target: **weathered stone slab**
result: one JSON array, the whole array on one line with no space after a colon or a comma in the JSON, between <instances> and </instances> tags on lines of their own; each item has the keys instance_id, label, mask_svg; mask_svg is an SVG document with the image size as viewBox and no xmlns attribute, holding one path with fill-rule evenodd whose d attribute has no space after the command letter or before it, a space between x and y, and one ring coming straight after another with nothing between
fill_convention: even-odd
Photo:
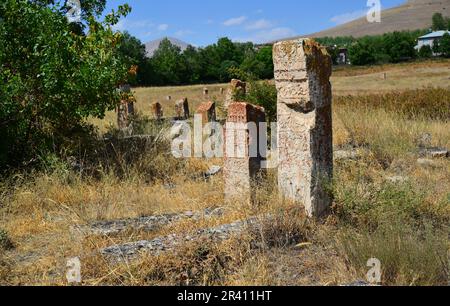
<instances>
[{"instance_id":1,"label":"weathered stone slab","mask_svg":"<svg viewBox=\"0 0 450 306\"><path fill-rule=\"evenodd\" d=\"M426 157L434 159L444 158L448 158L449 156L449 150L448 150L445 148L426 148L420 150L419 155L422 157Z\"/></svg>"},{"instance_id":2,"label":"weathered stone slab","mask_svg":"<svg viewBox=\"0 0 450 306\"><path fill-rule=\"evenodd\" d=\"M332 178L333 165L331 88L330 79L332 68L331 58L323 48L311 39L300 39L291 41L286 41L275 44L273 48L276 85L278 93L278 109L279 189L282 196L287 199L303 204L309 216L319 216L331 206L331 198L326 189L326 185Z\"/></svg>"},{"instance_id":3,"label":"weathered stone slab","mask_svg":"<svg viewBox=\"0 0 450 306\"><path fill-rule=\"evenodd\" d=\"M228 115L224 138L225 150L224 168L225 196L227 201L237 200L238 199L248 202L252 200L256 191L256 179L262 170L261 165L264 158L261 154L260 139L265 136L260 134L259 124L265 121L265 110L261 107L242 102L234 102L229 105ZM251 129L247 124L253 124L253 132Z\"/></svg>"},{"instance_id":4,"label":"weathered stone slab","mask_svg":"<svg viewBox=\"0 0 450 306\"><path fill-rule=\"evenodd\" d=\"M190 115L189 105L188 100L187 98L183 98L175 103L175 107L176 117L177 120L185 120L189 119Z\"/></svg>"},{"instance_id":5,"label":"weathered stone slab","mask_svg":"<svg viewBox=\"0 0 450 306\"><path fill-rule=\"evenodd\" d=\"M162 105L158 102L156 102L151 105L151 111L154 119L159 120L161 120L163 117L163 110Z\"/></svg>"},{"instance_id":6,"label":"weathered stone slab","mask_svg":"<svg viewBox=\"0 0 450 306\"><path fill-rule=\"evenodd\" d=\"M120 103L117 107L116 109L117 115L117 123L120 130L127 129L130 123L129 119L135 113L134 106L134 100L126 97L131 91L131 86L127 84L119 86L119 90L124 94L123 98Z\"/></svg>"},{"instance_id":7,"label":"weathered stone slab","mask_svg":"<svg viewBox=\"0 0 450 306\"><path fill-rule=\"evenodd\" d=\"M196 112L196 114L200 114L202 117L202 123L205 124L216 121L216 107L214 102L211 101L207 102L201 103Z\"/></svg>"},{"instance_id":8,"label":"weathered stone slab","mask_svg":"<svg viewBox=\"0 0 450 306\"><path fill-rule=\"evenodd\" d=\"M212 239L217 242L223 241L228 239L235 235L239 234L250 227L255 227L258 223L258 219L252 218L247 220L234 222L232 223L219 226L213 228L201 229L194 233L186 235L180 234L174 234L147 241L138 241L109 247L100 251L102 255L119 261L125 259L129 259L137 256L144 252L155 256L165 252L173 251L177 247L182 244L192 242L201 239Z\"/></svg>"},{"instance_id":9,"label":"weathered stone slab","mask_svg":"<svg viewBox=\"0 0 450 306\"><path fill-rule=\"evenodd\" d=\"M181 213L166 214L151 216L141 217L133 219L123 219L119 220L95 222L95 223L82 227L81 231L86 234L97 235L114 235L127 230L143 231L148 232L157 230L172 223L187 219L198 220L202 218L209 218L221 216L224 211L222 208L207 208L206 210L193 212L189 211Z\"/></svg>"},{"instance_id":10,"label":"weathered stone slab","mask_svg":"<svg viewBox=\"0 0 450 306\"><path fill-rule=\"evenodd\" d=\"M234 97L237 95L244 95L246 92L247 88L247 84L237 79L232 79L228 88L227 91L225 99L224 106L227 109L232 102L234 102Z\"/></svg>"}]
</instances>

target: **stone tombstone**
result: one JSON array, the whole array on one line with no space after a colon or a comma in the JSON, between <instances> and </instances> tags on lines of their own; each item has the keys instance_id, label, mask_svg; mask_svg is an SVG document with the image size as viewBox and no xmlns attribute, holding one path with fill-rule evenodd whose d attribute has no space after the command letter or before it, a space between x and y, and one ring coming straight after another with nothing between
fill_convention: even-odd
<instances>
[{"instance_id":1,"label":"stone tombstone","mask_svg":"<svg viewBox=\"0 0 450 306\"><path fill-rule=\"evenodd\" d=\"M224 168L225 198L228 202L234 200L244 201L248 203L251 203L256 193L256 188L258 175L262 173L262 162L266 156L259 144L266 142L268 135L261 135L259 127L259 123L265 122L265 113L264 108L243 102L232 102L229 107L227 121L224 133ZM246 125L252 124L253 128Z\"/></svg>"},{"instance_id":2,"label":"stone tombstone","mask_svg":"<svg viewBox=\"0 0 450 306\"><path fill-rule=\"evenodd\" d=\"M154 119L159 120L161 120L163 116L163 110L162 105L158 102L156 102L151 105L152 116L153 114Z\"/></svg>"},{"instance_id":3,"label":"stone tombstone","mask_svg":"<svg viewBox=\"0 0 450 306\"><path fill-rule=\"evenodd\" d=\"M219 90L220 94L223 95L224 93L224 88L221 87Z\"/></svg>"},{"instance_id":4,"label":"stone tombstone","mask_svg":"<svg viewBox=\"0 0 450 306\"><path fill-rule=\"evenodd\" d=\"M226 93L225 101L224 105L227 110L229 106L233 101L234 103L234 99L237 94L241 95L245 95L247 87L246 83L236 79L232 79Z\"/></svg>"},{"instance_id":5,"label":"stone tombstone","mask_svg":"<svg viewBox=\"0 0 450 306\"><path fill-rule=\"evenodd\" d=\"M119 129L124 129L128 127L129 123L129 117L133 115L134 115L134 100L129 98L124 98L127 96L124 96L119 105L116 109L117 113L117 121ZM119 91L124 94L128 94L131 93L131 86L128 84L124 84L119 87Z\"/></svg>"},{"instance_id":6,"label":"stone tombstone","mask_svg":"<svg viewBox=\"0 0 450 306\"><path fill-rule=\"evenodd\" d=\"M203 94L204 96L208 96L209 92L209 89L205 87L204 89L203 87Z\"/></svg>"},{"instance_id":7,"label":"stone tombstone","mask_svg":"<svg viewBox=\"0 0 450 306\"><path fill-rule=\"evenodd\" d=\"M209 102L205 102L200 104L200 105L197 109L196 114L201 114L202 116L202 124L204 125L210 122L215 122L216 120L216 107L214 102L210 101Z\"/></svg>"},{"instance_id":8,"label":"stone tombstone","mask_svg":"<svg viewBox=\"0 0 450 306\"><path fill-rule=\"evenodd\" d=\"M169 94L167 97L166 95L166 100L170 101L172 98Z\"/></svg>"},{"instance_id":9,"label":"stone tombstone","mask_svg":"<svg viewBox=\"0 0 450 306\"><path fill-rule=\"evenodd\" d=\"M175 105L176 119L181 120L185 120L189 119L190 115L189 105L188 100L187 98L183 98L176 102Z\"/></svg>"},{"instance_id":10,"label":"stone tombstone","mask_svg":"<svg viewBox=\"0 0 450 306\"><path fill-rule=\"evenodd\" d=\"M326 187L332 178L333 166L332 127L332 93L330 79L332 68L332 61L326 50L313 40L309 39L294 40L276 43L273 48L276 87L278 92L277 104L278 114L278 146L279 154L278 177L280 194L286 199L304 204L308 216L318 217L332 205L332 198Z\"/></svg>"}]
</instances>

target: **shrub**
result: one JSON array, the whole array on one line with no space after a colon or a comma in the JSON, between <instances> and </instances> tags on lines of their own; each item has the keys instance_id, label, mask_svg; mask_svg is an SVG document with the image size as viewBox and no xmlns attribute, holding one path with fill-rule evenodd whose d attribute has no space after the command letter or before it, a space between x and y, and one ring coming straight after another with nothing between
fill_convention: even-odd
<instances>
[{"instance_id":1,"label":"shrub","mask_svg":"<svg viewBox=\"0 0 450 306\"><path fill-rule=\"evenodd\" d=\"M126 14L127 8L120 9L118 15L108 15L105 22L99 22L90 16L86 22L89 27L88 33L74 31L64 14L55 6L42 6L26 0L5 0L0 5L0 77L2 81L0 85L0 130L2 136L0 140L0 167L6 165L19 165L25 160L35 159L36 153L61 149L58 136L71 137L71 131L82 123L84 119L90 116L102 118L107 110L112 110L120 99L116 87L127 78L127 69L118 51L121 39L120 35L114 33L110 27L121 14Z\"/></svg>"},{"instance_id":2,"label":"shrub","mask_svg":"<svg viewBox=\"0 0 450 306\"><path fill-rule=\"evenodd\" d=\"M431 58L433 54L432 48L429 45L425 45L421 47L419 51L419 57L424 58Z\"/></svg>"}]
</instances>

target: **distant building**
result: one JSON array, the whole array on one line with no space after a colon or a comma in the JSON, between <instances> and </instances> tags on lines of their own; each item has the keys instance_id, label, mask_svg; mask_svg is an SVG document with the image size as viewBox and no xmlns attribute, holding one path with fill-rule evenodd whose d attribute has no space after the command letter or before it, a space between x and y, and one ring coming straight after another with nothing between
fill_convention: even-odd
<instances>
[{"instance_id":1,"label":"distant building","mask_svg":"<svg viewBox=\"0 0 450 306\"><path fill-rule=\"evenodd\" d=\"M415 48L418 50L419 50L424 46L430 46L432 49L434 45L434 44L441 39L444 35L446 33L450 34L450 31L436 31L420 37L418 39L418 44Z\"/></svg>"}]
</instances>

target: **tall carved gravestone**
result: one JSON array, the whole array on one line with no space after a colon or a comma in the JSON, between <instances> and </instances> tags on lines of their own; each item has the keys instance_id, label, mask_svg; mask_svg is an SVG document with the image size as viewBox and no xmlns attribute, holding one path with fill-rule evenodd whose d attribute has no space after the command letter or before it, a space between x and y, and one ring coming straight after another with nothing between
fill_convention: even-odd
<instances>
[{"instance_id":1,"label":"tall carved gravestone","mask_svg":"<svg viewBox=\"0 0 450 306\"><path fill-rule=\"evenodd\" d=\"M297 202L303 203L309 216L319 216L330 207L332 199L326 188L332 177L333 167L332 126L332 96L331 85L329 80L332 72L332 61L326 50L314 41L309 39L296 40L280 42L274 45L273 51L276 85L278 93L278 142L279 156L278 177L280 194L285 198Z\"/></svg>"},{"instance_id":2,"label":"tall carved gravestone","mask_svg":"<svg viewBox=\"0 0 450 306\"><path fill-rule=\"evenodd\" d=\"M265 135L260 135L259 123L265 122L265 113L263 108L246 103L240 102L234 102L229 105L227 122L224 133L224 150L225 154L224 167L225 195L226 201L238 200L245 202L251 202L254 197L256 190L255 184L257 177L261 170L261 164L265 156L265 152L261 152L260 146L266 139Z\"/></svg>"}]
</instances>

